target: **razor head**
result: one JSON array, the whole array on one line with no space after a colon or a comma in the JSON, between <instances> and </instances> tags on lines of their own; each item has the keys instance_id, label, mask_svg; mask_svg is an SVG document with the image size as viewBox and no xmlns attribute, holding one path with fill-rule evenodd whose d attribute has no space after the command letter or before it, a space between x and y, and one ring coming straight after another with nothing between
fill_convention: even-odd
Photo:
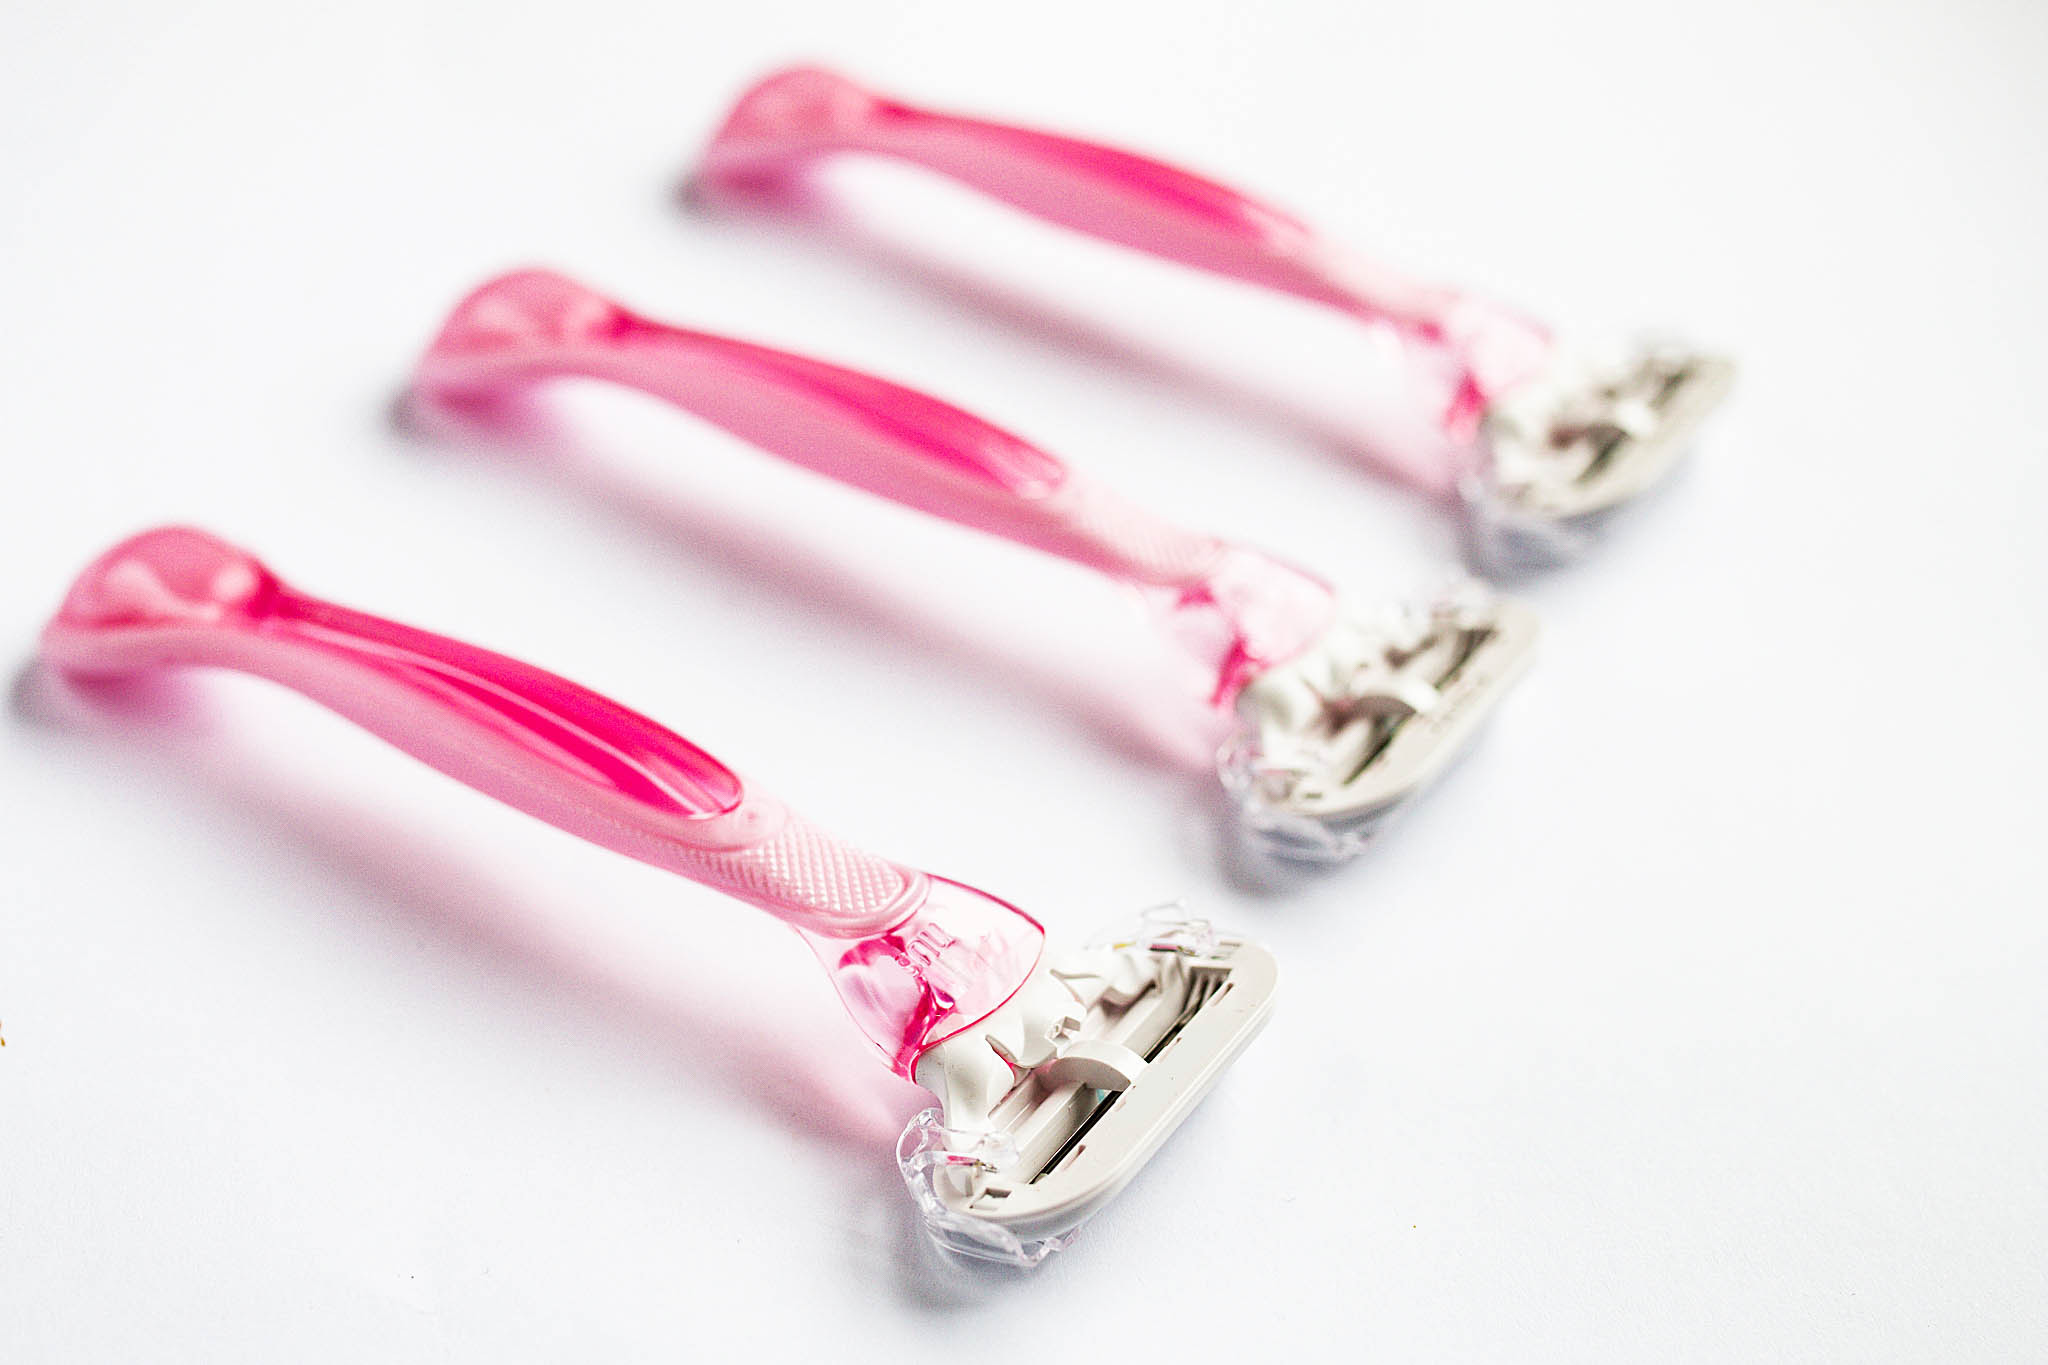
<instances>
[{"instance_id":1,"label":"razor head","mask_svg":"<svg viewBox=\"0 0 2048 1365\"><path fill-rule=\"evenodd\" d=\"M1355 857L1396 811L1454 764L1529 663L1537 629L1533 612L1467 579L1428 604L1394 607L1373 618L1341 618L1313 648L1256 678L1238 695L1239 726L1218 757L1219 775L1237 802L1247 835L1267 853L1287 861L1332 864Z\"/></svg>"},{"instance_id":2,"label":"razor head","mask_svg":"<svg viewBox=\"0 0 2048 1365\"><path fill-rule=\"evenodd\" d=\"M1268 1020L1277 970L1267 950L1168 908L1149 913L1135 929L1044 966L1022 992L987 1021L939 1044L918 1061L917 1080L940 1096L942 1105L913 1117L898 1144L898 1166L931 1234L942 1247L965 1257L1027 1267L1069 1244L1078 1228L1134 1177ZM989 1081L1007 1075L1006 1089Z\"/></svg>"},{"instance_id":3,"label":"razor head","mask_svg":"<svg viewBox=\"0 0 2048 1365\"><path fill-rule=\"evenodd\" d=\"M1730 361L1673 344L1651 344L1617 360L1560 359L1542 376L1514 386L1490 403L1481 429L1481 468L1461 482L1469 546L1476 563L1491 573L1509 577L1574 559L1590 544L1608 514L1660 482L1685 454L1702 422L1727 393L1735 373Z\"/></svg>"}]
</instances>

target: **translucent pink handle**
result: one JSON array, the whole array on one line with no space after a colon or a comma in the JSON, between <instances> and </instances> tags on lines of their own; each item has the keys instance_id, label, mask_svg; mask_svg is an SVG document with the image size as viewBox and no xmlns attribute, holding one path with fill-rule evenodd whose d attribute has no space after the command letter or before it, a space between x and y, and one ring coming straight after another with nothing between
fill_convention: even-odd
<instances>
[{"instance_id":1,"label":"translucent pink handle","mask_svg":"<svg viewBox=\"0 0 2048 1365\"><path fill-rule=\"evenodd\" d=\"M1473 408L1538 364L1549 343L1540 327L1447 289L1422 285L1342 250L1290 215L1228 187L1142 156L1078 139L915 107L867 90L835 72L796 67L771 75L743 95L704 153L698 183L713 188L772 182L822 155L852 151L896 158L945 174L1033 215L1094 237L1334 307L1458 353L1465 370L1452 416L1462 422Z\"/></svg>"},{"instance_id":2,"label":"translucent pink handle","mask_svg":"<svg viewBox=\"0 0 2048 1365\"><path fill-rule=\"evenodd\" d=\"M317 599L288 587L251 555L201 532L171 527L144 533L108 551L82 574L43 636L43 653L63 670L83 676L121 674L167 665L209 664L262 676L299 691L460 781L582 838L727 892L779 916L811 940L859 1024L906 1076L920 1051L995 1009L1020 985L1037 960L1043 933L1027 915L993 898L854 849L807 825L774 799L748 791L728 767L671 731L566 679L492 652Z\"/></svg>"},{"instance_id":3,"label":"translucent pink handle","mask_svg":"<svg viewBox=\"0 0 2048 1365\"><path fill-rule=\"evenodd\" d=\"M653 394L806 468L930 513L1067 558L1161 596L1192 627L1181 633L1216 678L1215 697L1226 701L1249 673L1297 653L1327 622L1331 598L1326 584L1256 552L1181 529L1079 477L1051 455L959 408L879 378L804 357L649 320L565 277L546 271L523 271L489 282L462 300L418 365L415 393L457 411L550 378L578 376L608 380Z\"/></svg>"},{"instance_id":4,"label":"translucent pink handle","mask_svg":"<svg viewBox=\"0 0 2048 1365\"><path fill-rule=\"evenodd\" d=\"M1179 586L1196 580L1222 553L1218 542L1160 521L1073 474L1055 457L950 404L876 377L782 351L651 321L559 274L526 270L491 281L460 303L419 365L416 391L454 406L547 379L572 375L605 380L646 391L806 468L938 516L1042 549L1128 581L1150 586Z\"/></svg>"}]
</instances>

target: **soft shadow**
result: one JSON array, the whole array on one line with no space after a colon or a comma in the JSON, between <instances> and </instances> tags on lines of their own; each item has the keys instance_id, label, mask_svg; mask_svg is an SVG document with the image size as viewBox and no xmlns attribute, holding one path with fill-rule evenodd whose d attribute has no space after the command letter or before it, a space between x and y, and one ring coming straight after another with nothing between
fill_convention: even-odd
<instances>
[{"instance_id":1,"label":"soft shadow","mask_svg":"<svg viewBox=\"0 0 2048 1365\"><path fill-rule=\"evenodd\" d=\"M520 393L450 407L402 396L392 406L395 425L405 434L515 471L545 486L551 497L577 503L627 531L657 555L718 572L738 594L769 594L810 616L820 631L884 641L891 655L909 651L939 669L971 679L990 694L1072 720L1091 738L1125 759L1176 774L1206 770L1204 711L1197 700L1172 694L1163 677L1142 679L1114 695L1088 681L968 635L893 595L877 581L861 576L856 559L825 557L773 523L735 519L654 487L622 471L555 414L542 393Z\"/></svg>"},{"instance_id":2,"label":"soft shadow","mask_svg":"<svg viewBox=\"0 0 2048 1365\"><path fill-rule=\"evenodd\" d=\"M677 981L674 992L635 976L632 962L609 960L586 951L574 934L575 914L543 903L416 830L355 804L320 797L316 781L239 746L206 705L203 684L162 675L80 685L32 661L12 681L9 704L15 717L53 739L173 820L229 828L252 846L300 857L404 929L407 940L424 931L456 968L466 968L532 997L534 1014L556 1019L580 1013L593 1027L567 1021L565 1033L620 1039L634 1051L736 1106L753 1109L848 1162L849 1181L881 1162L918 1100L918 1092L880 1068L839 1068L811 1042L779 1032L778 1013L719 996L714 981Z\"/></svg>"},{"instance_id":3,"label":"soft shadow","mask_svg":"<svg viewBox=\"0 0 2048 1365\"><path fill-rule=\"evenodd\" d=\"M1457 513L1456 496L1441 471L1448 467L1449 451L1396 393L1376 405L1364 399L1339 419L1155 348L1099 321L1054 306L985 276L935 259L893 239L808 180L795 178L749 186L744 193L707 194L686 183L676 197L700 223L759 234L765 231L818 256L849 259L861 272L888 280L975 323L991 323L1094 368L1112 368L1143 384L1169 391L1178 404L1191 398L1224 418L1279 433L1320 454L1365 471L1442 515ZM1389 388L1403 387L1390 376Z\"/></svg>"},{"instance_id":4,"label":"soft shadow","mask_svg":"<svg viewBox=\"0 0 2048 1365\"><path fill-rule=\"evenodd\" d=\"M848 1219L844 1252L849 1273L857 1280L870 1282L916 1314L941 1316L970 1313L997 1299L1007 1300L1034 1281L1042 1278L1048 1266L1024 1269L961 1257L942 1249L928 1233L916 1206L893 1171L886 1188L877 1181L858 1217Z\"/></svg>"}]
</instances>

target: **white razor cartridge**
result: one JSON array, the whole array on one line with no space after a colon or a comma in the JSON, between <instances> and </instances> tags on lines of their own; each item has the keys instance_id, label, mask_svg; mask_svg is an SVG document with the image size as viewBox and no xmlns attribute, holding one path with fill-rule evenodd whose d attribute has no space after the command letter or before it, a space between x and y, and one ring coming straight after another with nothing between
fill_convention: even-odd
<instances>
[{"instance_id":1,"label":"white razor cartridge","mask_svg":"<svg viewBox=\"0 0 2048 1365\"><path fill-rule=\"evenodd\" d=\"M1391 813L1455 762L1529 662L1537 629L1532 611L1467 581L1427 606L1390 610L1378 618L1340 618L1314 647L1251 680L1237 698L1239 726L1219 756L1219 772L1242 810L1245 830L1273 854L1301 862L1336 862L1350 857L1379 830Z\"/></svg>"},{"instance_id":2,"label":"white razor cartridge","mask_svg":"<svg viewBox=\"0 0 2048 1365\"><path fill-rule=\"evenodd\" d=\"M1580 554L1609 512L1661 482L1687 451L1701 424L1732 386L1732 362L1670 344L1643 346L1619 361L1567 360L1495 397L1482 422L1478 469L1460 481L1471 553L1492 572L1505 576L1549 566Z\"/></svg>"},{"instance_id":3,"label":"white razor cartridge","mask_svg":"<svg viewBox=\"0 0 2048 1365\"><path fill-rule=\"evenodd\" d=\"M1169 910L1148 914L1136 933L1100 944L1047 966L1002 1012L929 1050L920 1061L916 1079L942 1101L913 1118L899 1142L898 1165L933 1237L951 1251L972 1258L1028 1267L1068 1243L1077 1227L1126 1185L1263 1026L1271 1010L1277 970L1267 950ZM1020 1056L1017 1035L1030 1037L1032 1053Z\"/></svg>"}]
</instances>

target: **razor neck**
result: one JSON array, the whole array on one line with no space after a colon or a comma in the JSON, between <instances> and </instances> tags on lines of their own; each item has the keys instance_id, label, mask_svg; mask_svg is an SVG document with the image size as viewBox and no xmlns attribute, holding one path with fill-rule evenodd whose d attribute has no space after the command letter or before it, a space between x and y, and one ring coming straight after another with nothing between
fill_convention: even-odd
<instances>
[{"instance_id":1,"label":"razor neck","mask_svg":"<svg viewBox=\"0 0 2048 1365\"><path fill-rule=\"evenodd\" d=\"M1244 545L1227 546L1210 569L1189 583L1146 593L1165 626L1199 668L1213 705L1228 708L1248 682L1308 650L1338 617L1338 602L1334 590L1322 579Z\"/></svg>"}]
</instances>

